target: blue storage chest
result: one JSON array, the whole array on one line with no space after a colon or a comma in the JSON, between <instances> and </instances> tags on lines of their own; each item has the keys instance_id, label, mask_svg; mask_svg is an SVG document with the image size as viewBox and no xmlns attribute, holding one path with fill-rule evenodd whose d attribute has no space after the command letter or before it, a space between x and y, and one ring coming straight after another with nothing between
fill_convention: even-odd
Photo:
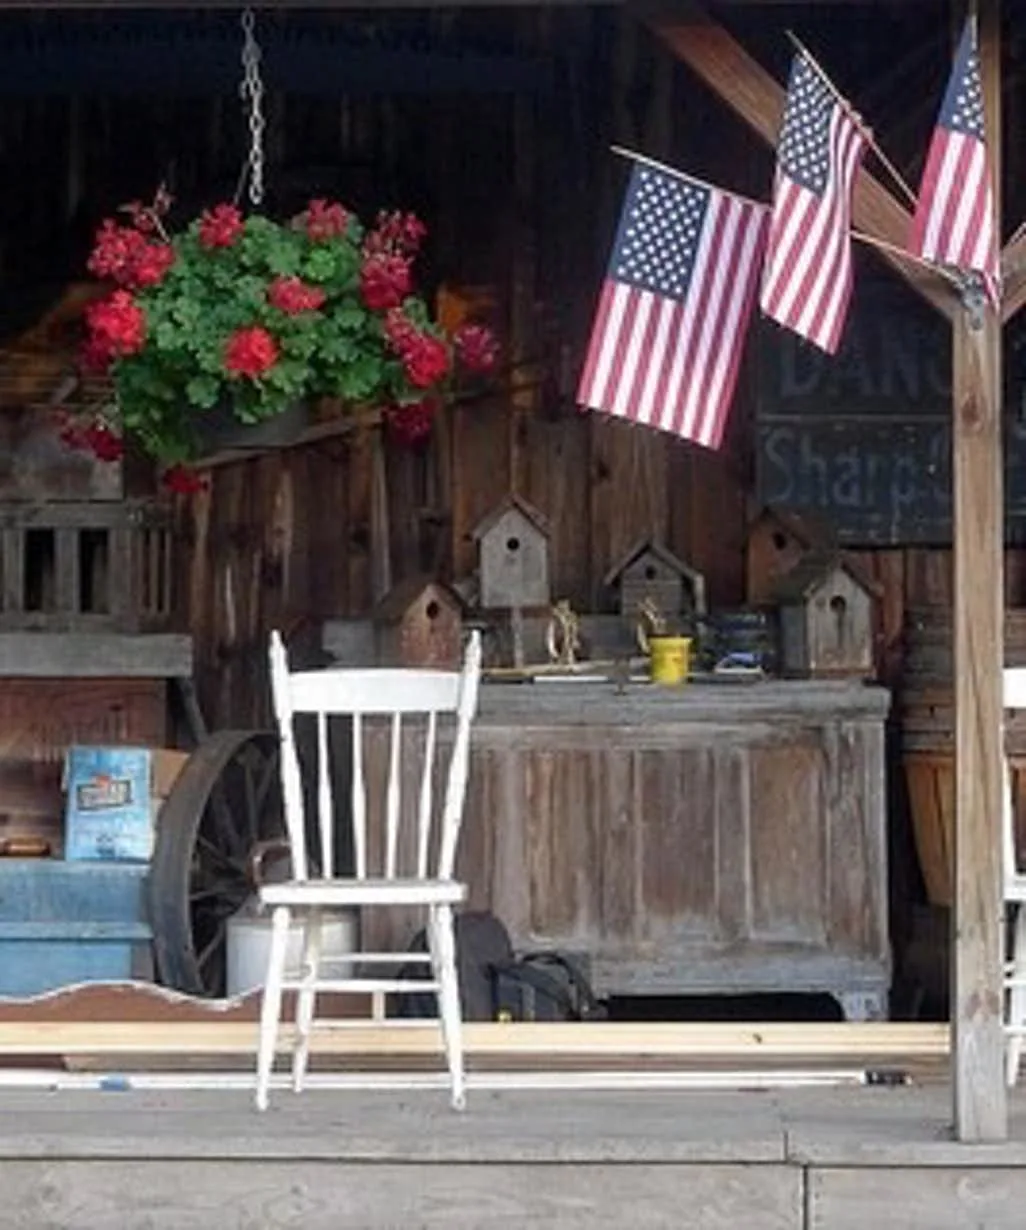
<instances>
[{"instance_id":1,"label":"blue storage chest","mask_svg":"<svg viewBox=\"0 0 1026 1230\"><path fill-rule=\"evenodd\" d=\"M149 868L145 863L71 862L49 859L11 859L0 859L0 996L29 996L77 982L152 977L152 933L148 920L146 885Z\"/></svg>"}]
</instances>

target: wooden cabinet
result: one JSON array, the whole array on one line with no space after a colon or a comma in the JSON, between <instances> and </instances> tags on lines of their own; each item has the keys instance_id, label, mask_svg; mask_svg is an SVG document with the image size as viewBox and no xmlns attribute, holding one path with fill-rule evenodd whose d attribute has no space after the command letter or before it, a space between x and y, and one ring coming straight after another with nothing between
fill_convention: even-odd
<instances>
[{"instance_id":1,"label":"wooden cabinet","mask_svg":"<svg viewBox=\"0 0 1026 1230\"><path fill-rule=\"evenodd\" d=\"M884 1016L891 969L887 917L883 726L889 695L882 689L846 683L695 684L679 690L568 683L485 687L473 743L471 781L459 871L470 887L470 906L491 908L506 921L517 945L552 945L587 955L599 991L623 994L829 992L853 1019Z\"/></svg>"}]
</instances>

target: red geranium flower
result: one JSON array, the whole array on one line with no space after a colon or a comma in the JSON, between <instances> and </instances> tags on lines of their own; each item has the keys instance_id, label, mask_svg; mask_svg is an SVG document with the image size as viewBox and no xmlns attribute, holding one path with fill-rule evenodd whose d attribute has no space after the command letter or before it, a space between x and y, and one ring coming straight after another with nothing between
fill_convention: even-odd
<instances>
[{"instance_id":1,"label":"red geranium flower","mask_svg":"<svg viewBox=\"0 0 1026 1230\"><path fill-rule=\"evenodd\" d=\"M97 422L92 424L84 431L84 442L87 448L100 460L106 462L114 462L120 460L124 453L124 443L120 435L104 423Z\"/></svg>"},{"instance_id":2,"label":"red geranium flower","mask_svg":"<svg viewBox=\"0 0 1026 1230\"><path fill-rule=\"evenodd\" d=\"M60 439L67 447L81 451L90 452L100 460L106 462L118 461L124 454L124 443L120 435L100 419L84 425L66 418L59 434Z\"/></svg>"},{"instance_id":3,"label":"red geranium flower","mask_svg":"<svg viewBox=\"0 0 1026 1230\"><path fill-rule=\"evenodd\" d=\"M208 486L208 481L192 470L181 464L175 464L168 467L163 473L161 481L164 487L175 494L193 494L202 490Z\"/></svg>"},{"instance_id":4,"label":"red geranium flower","mask_svg":"<svg viewBox=\"0 0 1026 1230\"><path fill-rule=\"evenodd\" d=\"M385 322L384 329L386 341L393 351L401 357L408 351L411 346L416 344L418 333L416 328L410 320L398 309L393 309L388 312Z\"/></svg>"},{"instance_id":5,"label":"red geranium flower","mask_svg":"<svg viewBox=\"0 0 1026 1230\"><path fill-rule=\"evenodd\" d=\"M106 341L99 337L89 337L79 350L78 361L81 371L86 374L101 375L107 374L115 357Z\"/></svg>"},{"instance_id":6,"label":"red geranium flower","mask_svg":"<svg viewBox=\"0 0 1026 1230\"><path fill-rule=\"evenodd\" d=\"M174 252L170 245L151 241L136 227L120 226L108 218L102 225L96 236L94 248L87 262L88 270L99 277L109 279L126 288L134 289L159 284L174 261Z\"/></svg>"},{"instance_id":7,"label":"red geranium flower","mask_svg":"<svg viewBox=\"0 0 1026 1230\"><path fill-rule=\"evenodd\" d=\"M342 205L322 199L310 200L305 217L306 231L309 239L315 242L320 242L341 236L347 231L350 215Z\"/></svg>"},{"instance_id":8,"label":"red geranium flower","mask_svg":"<svg viewBox=\"0 0 1026 1230\"><path fill-rule=\"evenodd\" d=\"M323 289L305 284L301 279L295 276L277 278L270 284L267 294L268 303L289 315L320 309L325 301L326 296Z\"/></svg>"},{"instance_id":9,"label":"red geranium flower","mask_svg":"<svg viewBox=\"0 0 1026 1230\"><path fill-rule=\"evenodd\" d=\"M427 233L427 227L415 214L409 213L380 211L377 216L375 228L368 233L364 242L364 255L391 254L404 255L411 258L418 252Z\"/></svg>"},{"instance_id":10,"label":"red geranium flower","mask_svg":"<svg viewBox=\"0 0 1026 1230\"><path fill-rule=\"evenodd\" d=\"M428 398L413 404L388 406L383 412L383 419L390 438L401 447L414 447L424 442L430 434L439 405L435 400Z\"/></svg>"},{"instance_id":11,"label":"red geranium flower","mask_svg":"<svg viewBox=\"0 0 1026 1230\"><path fill-rule=\"evenodd\" d=\"M175 251L168 243L146 243L137 255L132 272L132 280L130 284L134 287L141 288L159 284L175 261Z\"/></svg>"},{"instance_id":12,"label":"red geranium flower","mask_svg":"<svg viewBox=\"0 0 1026 1230\"><path fill-rule=\"evenodd\" d=\"M429 388L439 381L447 374L450 364L450 357L448 349L442 341L429 335L423 334L418 336L417 342L409 347L406 353L402 356L405 374L410 383L417 388Z\"/></svg>"},{"instance_id":13,"label":"red geranium flower","mask_svg":"<svg viewBox=\"0 0 1026 1230\"><path fill-rule=\"evenodd\" d=\"M96 235L93 250L87 261L87 269L98 277L112 280L124 285L130 280L140 249L148 244L145 236L132 227L120 226L111 219L105 219Z\"/></svg>"},{"instance_id":14,"label":"red geranium flower","mask_svg":"<svg viewBox=\"0 0 1026 1230\"><path fill-rule=\"evenodd\" d=\"M220 204L204 212L201 217L199 231L199 239L202 246L209 249L232 246L243 232L244 222L241 213L234 205Z\"/></svg>"},{"instance_id":15,"label":"red geranium flower","mask_svg":"<svg viewBox=\"0 0 1026 1230\"><path fill-rule=\"evenodd\" d=\"M496 363L499 351L498 342L491 330L482 325L464 325L457 330L453 337L453 344L457 360L470 372L487 372L492 370Z\"/></svg>"},{"instance_id":16,"label":"red geranium flower","mask_svg":"<svg viewBox=\"0 0 1026 1230\"><path fill-rule=\"evenodd\" d=\"M228 340L225 348L224 365L228 372L255 379L265 374L278 361L279 353L276 341L266 329L260 326L254 326L236 330Z\"/></svg>"},{"instance_id":17,"label":"red geranium flower","mask_svg":"<svg viewBox=\"0 0 1026 1230\"><path fill-rule=\"evenodd\" d=\"M398 307L411 290L410 262L402 256L382 254L368 258L361 269L360 280L361 295L367 309L381 311Z\"/></svg>"},{"instance_id":18,"label":"red geranium flower","mask_svg":"<svg viewBox=\"0 0 1026 1230\"><path fill-rule=\"evenodd\" d=\"M86 320L92 336L91 342L95 353L105 352L113 358L134 354L142 348L145 338L145 314L127 290L115 290L108 299L91 304L86 310Z\"/></svg>"}]
</instances>

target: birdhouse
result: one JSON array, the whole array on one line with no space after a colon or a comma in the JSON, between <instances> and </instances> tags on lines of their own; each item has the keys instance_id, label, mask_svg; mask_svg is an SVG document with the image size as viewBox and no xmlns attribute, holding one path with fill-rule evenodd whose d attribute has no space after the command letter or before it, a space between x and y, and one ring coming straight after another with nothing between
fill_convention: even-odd
<instances>
[{"instance_id":1,"label":"birdhouse","mask_svg":"<svg viewBox=\"0 0 1026 1230\"><path fill-rule=\"evenodd\" d=\"M807 677L851 676L867 678L874 674L873 629L873 602L878 589L852 561L837 553L811 552L779 582L775 597L779 604L781 668L784 675Z\"/></svg>"},{"instance_id":2,"label":"birdhouse","mask_svg":"<svg viewBox=\"0 0 1026 1230\"><path fill-rule=\"evenodd\" d=\"M638 542L609 571L604 580L605 587L618 591L620 613L634 620L642 603L652 603L664 617L683 613L702 615L706 612L705 581L702 575L655 540L643 539Z\"/></svg>"},{"instance_id":3,"label":"birdhouse","mask_svg":"<svg viewBox=\"0 0 1026 1230\"><path fill-rule=\"evenodd\" d=\"M473 530L473 537L478 542L480 579L479 594L480 606L487 610L532 608L547 605L550 600L548 549L548 525L544 516L520 497L511 495Z\"/></svg>"},{"instance_id":4,"label":"birdhouse","mask_svg":"<svg viewBox=\"0 0 1026 1230\"><path fill-rule=\"evenodd\" d=\"M379 661L388 666L454 668L460 664L462 633L462 603L444 583L422 577L408 579L395 586L380 603L374 613L374 621Z\"/></svg>"},{"instance_id":5,"label":"birdhouse","mask_svg":"<svg viewBox=\"0 0 1026 1230\"><path fill-rule=\"evenodd\" d=\"M763 508L750 524L746 540L746 592L748 604L752 606L766 605L772 602L780 579L795 567L806 553L812 550L829 550L832 545L832 534L827 528L813 523L807 518L784 509L769 506Z\"/></svg>"}]
</instances>

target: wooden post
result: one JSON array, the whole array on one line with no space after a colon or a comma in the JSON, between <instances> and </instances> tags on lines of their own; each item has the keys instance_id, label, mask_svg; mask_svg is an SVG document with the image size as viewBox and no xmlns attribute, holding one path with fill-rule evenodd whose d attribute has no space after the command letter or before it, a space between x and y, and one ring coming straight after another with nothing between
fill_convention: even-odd
<instances>
[{"instance_id":1,"label":"wooden post","mask_svg":"<svg viewBox=\"0 0 1026 1230\"><path fill-rule=\"evenodd\" d=\"M953 326L953 380L954 558L954 648L956 727L955 891L952 918L953 979L951 1009L955 1135L962 1142L1000 1141L1007 1137L1007 1108L1003 1061L1002 972L1002 903L1000 853L1003 760L1002 729L1003 607L1003 486L1001 432L1001 321L988 306L975 313L965 306ZM1000 69L999 0L979 0L981 63L988 140L994 167L996 208L1000 157Z\"/></svg>"}]
</instances>

